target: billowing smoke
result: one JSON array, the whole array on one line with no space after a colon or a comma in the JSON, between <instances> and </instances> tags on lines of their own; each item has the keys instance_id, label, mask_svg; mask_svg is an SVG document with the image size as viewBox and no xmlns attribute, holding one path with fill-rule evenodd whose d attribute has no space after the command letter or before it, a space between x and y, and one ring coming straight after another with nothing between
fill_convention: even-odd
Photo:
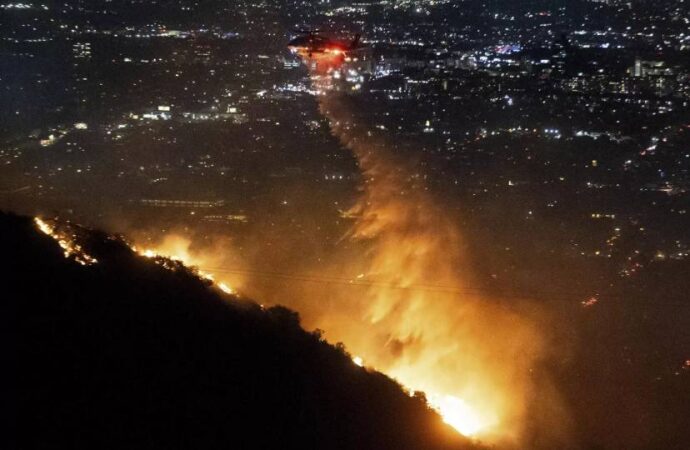
<instances>
[{"instance_id":1,"label":"billowing smoke","mask_svg":"<svg viewBox=\"0 0 690 450\"><path fill-rule=\"evenodd\" d=\"M356 109L347 96L325 89L319 97L320 111L329 120L334 135L356 155L363 177L361 197L347 215L355 220L347 239L368 242L369 253L351 267L345 261L341 270L346 273L361 269L360 281L369 282L365 291L354 294L352 290L329 286L331 299L326 310L311 316L312 307L303 308L307 323L325 330L329 339L344 342L351 353L362 358L364 363L391 375L410 389L424 391L432 405L438 408L446 420L463 433L490 442L519 447L550 446L562 443L567 433L567 416L542 364L549 356L551 346L539 328L544 315L528 301L515 301L510 305L471 294L472 273L463 248L463 239L453 217L428 192L422 176L413 163L396 155L393 145L356 117Z\"/></svg>"}]
</instances>

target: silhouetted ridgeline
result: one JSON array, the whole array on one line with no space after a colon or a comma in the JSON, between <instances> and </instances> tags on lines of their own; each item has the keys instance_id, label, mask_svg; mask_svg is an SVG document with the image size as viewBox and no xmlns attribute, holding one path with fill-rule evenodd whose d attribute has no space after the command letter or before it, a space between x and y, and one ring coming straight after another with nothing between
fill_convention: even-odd
<instances>
[{"instance_id":1,"label":"silhouetted ridgeline","mask_svg":"<svg viewBox=\"0 0 690 450\"><path fill-rule=\"evenodd\" d=\"M32 219L0 213L0 238L3 250L2 295L2 346L11 380L3 399L13 433L3 435L1 448L92 449L212 449L444 449L472 447L468 442L442 423L421 398L411 398L386 376L357 367L345 352L324 342L318 335L302 330L296 313L280 306L264 311L254 303L226 297L182 267L173 272L133 253L122 241L98 232L84 232L84 246L100 262L87 267L65 258L53 239L37 231Z\"/></svg>"}]
</instances>

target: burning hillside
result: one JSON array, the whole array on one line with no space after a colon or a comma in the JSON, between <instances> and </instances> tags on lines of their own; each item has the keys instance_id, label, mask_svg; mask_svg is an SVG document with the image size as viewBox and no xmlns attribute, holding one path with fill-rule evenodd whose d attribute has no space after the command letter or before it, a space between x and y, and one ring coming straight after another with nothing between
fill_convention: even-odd
<instances>
[{"instance_id":1,"label":"burning hillside","mask_svg":"<svg viewBox=\"0 0 690 450\"><path fill-rule=\"evenodd\" d=\"M302 331L297 314L283 307L264 308L249 301L222 293L224 287L178 261L153 255L141 256L120 238L59 222L2 215L0 221L2 244L11 269L2 276L6 291L5 343L11 343L12 408L18 424L30 426L32 433L10 436L10 447L35 448L47 445L68 448L172 448L182 446L198 448L234 447L239 448L445 449L475 447L443 423L438 415L429 409L422 395L409 395L383 374L364 368L341 348L328 345L319 334Z\"/></svg>"}]
</instances>

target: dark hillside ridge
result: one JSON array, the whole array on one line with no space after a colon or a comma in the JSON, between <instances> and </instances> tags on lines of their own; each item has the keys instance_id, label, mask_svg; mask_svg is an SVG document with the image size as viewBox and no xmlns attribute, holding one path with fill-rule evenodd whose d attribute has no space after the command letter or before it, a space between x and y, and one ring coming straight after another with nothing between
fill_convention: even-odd
<instances>
[{"instance_id":1,"label":"dark hillside ridge","mask_svg":"<svg viewBox=\"0 0 690 450\"><path fill-rule=\"evenodd\" d=\"M379 373L356 366L341 347L327 344L318 333L308 333L300 327L298 314L281 306L264 310L254 303L222 294L182 265L172 271L134 253L122 240L103 233L80 229L80 242L99 262L85 267L66 257L53 238L38 231L32 219L0 213L0 240L3 248L2 293L2 348L11 382L4 385L5 422L13 429L1 437L5 449L244 449L460 449L477 447L453 431L426 404L422 396L409 397L394 381Z\"/></svg>"}]
</instances>

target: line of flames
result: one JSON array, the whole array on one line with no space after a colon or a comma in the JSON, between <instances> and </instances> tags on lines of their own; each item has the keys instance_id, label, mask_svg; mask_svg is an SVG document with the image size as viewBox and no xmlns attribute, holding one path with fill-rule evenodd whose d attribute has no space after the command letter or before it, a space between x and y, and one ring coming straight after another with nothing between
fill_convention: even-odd
<instances>
[{"instance_id":1,"label":"line of flames","mask_svg":"<svg viewBox=\"0 0 690 450\"><path fill-rule=\"evenodd\" d=\"M71 235L64 231L58 230L56 226L36 217L34 221L38 229L45 234L53 238L58 244L62 248L65 258L70 258L84 266L92 265L98 263L98 260L85 252L81 245L76 242L76 236Z\"/></svg>"},{"instance_id":2,"label":"line of flames","mask_svg":"<svg viewBox=\"0 0 690 450\"><path fill-rule=\"evenodd\" d=\"M35 217L34 222L38 229L43 233L56 241L63 251L64 257L73 260L84 267L98 263L97 259L87 253L77 241L77 236L66 231L58 229L56 225L44 220L39 217ZM185 266L192 267L191 261L186 261L182 258L176 255L163 255L155 252L149 249L138 249L135 245L130 245L131 250L141 256L154 260L154 262L168 269L173 270L172 266L166 264L166 260L170 260L184 264ZM224 282L216 281L213 275L201 270L193 269L199 278L210 282L224 293L231 295L237 295L237 291Z\"/></svg>"},{"instance_id":3,"label":"line of flames","mask_svg":"<svg viewBox=\"0 0 690 450\"><path fill-rule=\"evenodd\" d=\"M466 436L473 436L482 430L485 424L481 417L477 415L475 411L460 398L447 395L438 395L427 392L427 401L430 406L439 413L444 422L448 424ZM38 229L55 240L62 249L65 257L85 266L96 264L98 260L85 252L81 245L76 242L76 235L59 230L58 227L36 216L34 221ZM167 255L161 254L151 249L142 249L134 245L128 245L132 251L141 256L152 260L166 269L174 270L176 266L168 264L169 261L178 262L188 267L194 267L193 262L178 255ZM237 291L224 282L217 281L213 274L199 269L193 269L199 278L210 282L224 293L231 295L237 295ZM351 361L359 367L377 369L366 365L360 356L354 356ZM407 387L403 386L409 395L414 395L415 391Z\"/></svg>"}]
</instances>

